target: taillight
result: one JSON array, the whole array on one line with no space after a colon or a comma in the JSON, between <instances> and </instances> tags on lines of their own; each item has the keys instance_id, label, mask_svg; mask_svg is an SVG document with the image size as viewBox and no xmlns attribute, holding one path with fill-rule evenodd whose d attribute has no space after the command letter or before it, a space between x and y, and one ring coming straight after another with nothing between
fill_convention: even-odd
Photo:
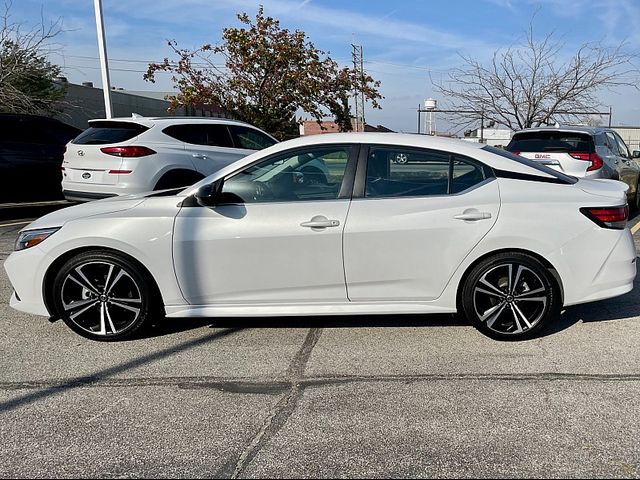
<instances>
[{"instance_id":1,"label":"taillight","mask_svg":"<svg viewBox=\"0 0 640 480\"><path fill-rule=\"evenodd\" d=\"M582 213L603 228L622 229L626 227L629 212L629 208L626 204L625 206L609 207L586 207L579 209Z\"/></svg>"},{"instance_id":2,"label":"taillight","mask_svg":"<svg viewBox=\"0 0 640 480\"><path fill-rule=\"evenodd\" d=\"M600 169L603 165L603 161L601 157L597 153L593 152L589 153L590 152L570 152L569 155L574 158L579 160L588 161L591 163L587 169L587 171L592 171Z\"/></svg>"},{"instance_id":3,"label":"taillight","mask_svg":"<svg viewBox=\"0 0 640 480\"><path fill-rule=\"evenodd\" d=\"M124 146L122 147L105 147L100 149L103 153L115 156L131 158L132 157L141 157L151 155L156 153L155 151L147 147L135 146Z\"/></svg>"}]
</instances>

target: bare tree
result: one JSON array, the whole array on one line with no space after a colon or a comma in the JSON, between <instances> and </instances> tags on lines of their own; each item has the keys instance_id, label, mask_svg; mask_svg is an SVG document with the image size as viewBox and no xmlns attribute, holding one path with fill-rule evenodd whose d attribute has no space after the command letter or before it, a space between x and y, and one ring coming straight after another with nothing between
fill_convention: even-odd
<instances>
[{"instance_id":1,"label":"bare tree","mask_svg":"<svg viewBox=\"0 0 640 480\"><path fill-rule=\"evenodd\" d=\"M38 24L30 26L12 20L10 13L12 2L7 0L0 14L0 112L47 114L56 110L59 102L64 96L64 89L53 81L60 74L61 68L49 62L48 57L57 47L53 40L63 31L60 19L47 24L42 17Z\"/></svg>"},{"instance_id":2,"label":"bare tree","mask_svg":"<svg viewBox=\"0 0 640 480\"><path fill-rule=\"evenodd\" d=\"M481 115L486 119L514 130L556 122L583 121L586 116L578 112L592 112L602 105L597 95L603 90L624 86L637 87L638 71L633 62L636 56L624 50L625 44L610 48L593 43L582 44L574 55L566 61L560 60L564 45L554 37L554 33L549 34L540 41L535 41L532 21L527 31L526 41L495 52L491 61L486 64L467 56L462 57L463 65L451 71L446 80L438 83L432 81L436 90L446 99L447 109L463 111L467 113L453 113L451 120L453 124L462 127L478 121Z\"/></svg>"}]
</instances>

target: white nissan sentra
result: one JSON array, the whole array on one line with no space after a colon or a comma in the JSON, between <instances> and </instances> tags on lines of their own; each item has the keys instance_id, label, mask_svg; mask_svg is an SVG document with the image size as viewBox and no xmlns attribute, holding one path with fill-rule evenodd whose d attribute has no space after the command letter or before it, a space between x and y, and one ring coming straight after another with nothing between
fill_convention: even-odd
<instances>
[{"instance_id":1,"label":"white nissan sentra","mask_svg":"<svg viewBox=\"0 0 640 480\"><path fill-rule=\"evenodd\" d=\"M62 320L76 333L95 340L116 340L135 335L148 321L164 314L169 317L262 316L428 313L462 312L480 331L496 339L524 339L556 320L562 307L613 297L631 291L636 273L636 251L627 223L626 185L614 180L579 180L491 146L417 135L359 133L319 135L280 143L233 163L187 189L120 197L67 208L44 216L22 230L5 267L15 291L9 303L18 310ZM311 162L323 164L328 172L322 180L304 173L302 166ZM395 162L399 154L419 161Z\"/></svg>"}]
</instances>

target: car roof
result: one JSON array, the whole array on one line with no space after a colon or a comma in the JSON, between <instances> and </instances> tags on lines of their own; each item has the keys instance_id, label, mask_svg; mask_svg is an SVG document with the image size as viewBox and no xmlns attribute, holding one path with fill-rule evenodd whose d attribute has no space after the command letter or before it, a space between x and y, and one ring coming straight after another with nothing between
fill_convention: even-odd
<instances>
[{"instance_id":1,"label":"car roof","mask_svg":"<svg viewBox=\"0 0 640 480\"><path fill-rule=\"evenodd\" d=\"M590 135L594 135L613 130L609 127L601 127L579 126L547 126L545 127L540 127L528 128L524 129L514 132L513 136L515 136L523 133L536 132L569 132L582 133Z\"/></svg>"},{"instance_id":2,"label":"car roof","mask_svg":"<svg viewBox=\"0 0 640 480\"><path fill-rule=\"evenodd\" d=\"M309 135L285 141L280 143L288 148L299 146L317 145L343 143L356 143L379 144L383 146L399 146L450 150L454 149L461 153L465 151L472 153L485 146L484 144L457 139L420 134L402 133L364 132L344 132L342 133L332 133L317 135Z\"/></svg>"},{"instance_id":3,"label":"car roof","mask_svg":"<svg viewBox=\"0 0 640 480\"><path fill-rule=\"evenodd\" d=\"M156 124L172 124L176 123L201 124L213 123L218 124L245 126L256 128L258 128L242 121L232 119L217 117L178 116L154 117L146 117L133 114L131 117L116 117L108 119L95 119L89 120L89 124L96 122L126 122L137 123L145 126L150 127Z\"/></svg>"}]
</instances>

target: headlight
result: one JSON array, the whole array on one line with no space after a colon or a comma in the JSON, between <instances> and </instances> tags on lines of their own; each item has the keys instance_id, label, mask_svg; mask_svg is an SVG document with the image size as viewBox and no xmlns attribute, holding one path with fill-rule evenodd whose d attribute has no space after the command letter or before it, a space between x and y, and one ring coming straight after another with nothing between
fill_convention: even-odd
<instances>
[{"instance_id":1,"label":"headlight","mask_svg":"<svg viewBox=\"0 0 640 480\"><path fill-rule=\"evenodd\" d=\"M30 230L24 231L20 233L16 241L15 246L15 250L18 251L30 248L39 244L61 228L62 227L54 227L56 228L51 228Z\"/></svg>"}]
</instances>

